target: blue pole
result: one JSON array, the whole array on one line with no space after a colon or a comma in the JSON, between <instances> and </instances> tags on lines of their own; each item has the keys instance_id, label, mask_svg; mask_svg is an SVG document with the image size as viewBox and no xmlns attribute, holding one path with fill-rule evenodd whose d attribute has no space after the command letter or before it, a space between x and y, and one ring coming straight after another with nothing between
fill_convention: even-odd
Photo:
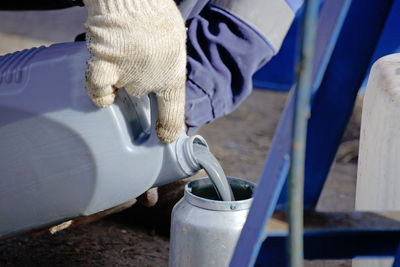
<instances>
[{"instance_id":1,"label":"blue pole","mask_svg":"<svg viewBox=\"0 0 400 267\"><path fill-rule=\"evenodd\" d=\"M298 72L295 94L295 103L292 138L291 163L289 172L288 193L288 219L289 229L287 253L288 261L290 267L303 267L303 204L305 157L307 130L307 122L309 115L309 102L312 84L313 59L318 15L319 0L305 0L305 12L302 27L300 43L300 51L298 63L295 70Z\"/></svg>"}]
</instances>

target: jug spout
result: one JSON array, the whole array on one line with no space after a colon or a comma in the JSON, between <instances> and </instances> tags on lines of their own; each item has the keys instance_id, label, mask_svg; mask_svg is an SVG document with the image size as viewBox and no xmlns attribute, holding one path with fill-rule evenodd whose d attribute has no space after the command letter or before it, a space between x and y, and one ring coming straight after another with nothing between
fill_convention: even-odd
<instances>
[{"instance_id":1,"label":"jug spout","mask_svg":"<svg viewBox=\"0 0 400 267\"><path fill-rule=\"evenodd\" d=\"M163 185L181 179L191 176L197 173L201 168L195 157L193 148L194 144L198 144L203 145L208 149L208 144L202 136L197 135L189 137L183 130L182 131L177 141L171 144L165 145L165 151L164 149L162 168L161 166L160 172L154 184L153 185L154 187Z\"/></svg>"},{"instance_id":2,"label":"jug spout","mask_svg":"<svg viewBox=\"0 0 400 267\"><path fill-rule=\"evenodd\" d=\"M179 138L177 141L176 150L177 159L178 163L183 171L189 176L194 174L201 169L201 167L198 162L194 154L194 144L202 145L208 149L208 145L204 138L199 135L194 135L196 136Z\"/></svg>"}]
</instances>

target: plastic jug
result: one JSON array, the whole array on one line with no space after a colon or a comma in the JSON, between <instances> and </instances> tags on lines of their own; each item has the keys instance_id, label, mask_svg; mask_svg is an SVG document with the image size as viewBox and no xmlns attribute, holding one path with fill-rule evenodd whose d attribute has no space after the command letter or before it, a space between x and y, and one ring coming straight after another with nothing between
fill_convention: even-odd
<instances>
[{"instance_id":1,"label":"plastic jug","mask_svg":"<svg viewBox=\"0 0 400 267\"><path fill-rule=\"evenodd\" d=\"M51 224L82 215L89 215L123 203L138 196L150 188L174 181L194 174L199 168L192 156L193 151L192 144L196 142L208 146L201 136L188 137L183 130L178 140L174 143L166 145L160 143L154 129L158 108L152 95L139 99L130 96L121 88L115 102L110 108L100 109L93 105L86 94L84 86L86 60L89 56L84 43L77 42L30 49L0 57L0 236Z\"/></svg>"}]
</instances>

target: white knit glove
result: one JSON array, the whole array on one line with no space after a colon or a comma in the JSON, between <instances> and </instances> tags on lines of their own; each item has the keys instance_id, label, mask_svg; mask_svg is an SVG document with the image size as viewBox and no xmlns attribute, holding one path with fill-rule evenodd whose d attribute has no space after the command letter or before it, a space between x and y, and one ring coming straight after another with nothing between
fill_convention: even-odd
<instances>
[{"instance_id":1,"label":"white knit glove","mask_svg":"<svg viewBox=\"0 0 400 267\"><path fill-rule=\"evenodd\" d=\"M87 46L92 57L88 60L86 76L86 87L88 95L95 104L100 107L106 107L112 104L117 93L117 88L124 87L129 94L139 97L153 92L157 95L158 109L158 118L156 126L156 130L160 140L166 144L176 140L184 124L185 87L186 73L186 31L183 18L173 0L83 0L88 12L88 18L84 25L87 35Z\"/></svg>"}]
</instances>

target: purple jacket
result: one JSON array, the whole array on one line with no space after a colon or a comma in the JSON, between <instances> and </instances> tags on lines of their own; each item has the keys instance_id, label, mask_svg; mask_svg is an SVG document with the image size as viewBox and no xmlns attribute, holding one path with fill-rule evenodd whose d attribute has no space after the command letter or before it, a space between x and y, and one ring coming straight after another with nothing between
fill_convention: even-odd
<instances>
[{"instance_id":1,"label":"purple jacket","mask_svg":"<svg viewBox=\"0 0 400 267\"><path fill-rule=\"evenodd\" d=\"M302 4L302 0L216 0L183 0L178 3L182 14L185 19L188 30L188 54L186 104L186 122L189 128L189 134L193 132L203 125L212 121L233 111L252 91L252 77L254 73L277 53L294 17L294 13Z\"/></svg>"}]
</instances>

